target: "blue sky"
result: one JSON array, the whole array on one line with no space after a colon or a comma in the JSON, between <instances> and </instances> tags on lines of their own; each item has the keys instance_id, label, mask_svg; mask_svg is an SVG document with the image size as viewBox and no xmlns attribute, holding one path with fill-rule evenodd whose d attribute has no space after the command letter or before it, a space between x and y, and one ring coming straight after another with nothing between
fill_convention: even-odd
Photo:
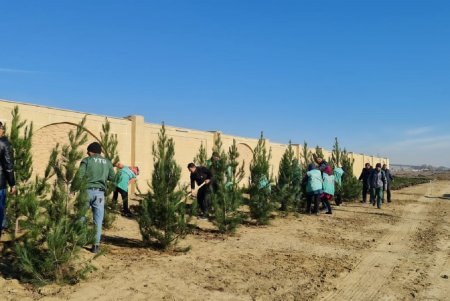
<instances>
[{"instance_id":1,"label":"blue sky","mask_svg":"<svg viewBox=\"0 0 450 301\"><path fill-rule=\"evenodd\" d=\"M279 142L304 142L330 148L336 135L349 150L390 157L393 163L425 163L450 166L450 1L377 1L364 0L352 1L248 1L244 0L174 1L12 1L0 0L0 98L113 116L144 115L147 121L205 130L217 130L241 136L257 137L262 129L268 139Z\"/></svg>"}]
</instances>

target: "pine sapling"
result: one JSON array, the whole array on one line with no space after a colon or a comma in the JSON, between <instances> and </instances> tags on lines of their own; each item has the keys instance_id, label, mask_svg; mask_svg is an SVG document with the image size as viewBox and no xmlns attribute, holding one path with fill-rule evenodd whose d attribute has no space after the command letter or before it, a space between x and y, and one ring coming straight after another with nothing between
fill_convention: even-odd
<instances>
[{"instance_id":1,"label":"pine sapling","mask_svg":"<svg viewBox=\"0 0 450 301\"><path fill-rule=\"evenodd\" d=\"M117 134L111 133L111 125L108 119L106 117L105 122L102 126L102 133L100 133L100 142L104 156L112 162L113 166L120 162L120 159L117 148L118 148L118 141ZM112 203L112 196L111 196L115 189L115 183L109 181L107 189L105 193L105 210L103 224L106 229L110 228L113 224L116 219L116 212L118 211L118 207L117 203Z\"/></svg>"},{"instance_id":2,"label":"pine sapling","mask_svg":"<svg viewBox=\"0 0 450 301\"><path fill-rule=\"evenodd\" d=\"M300 163L295 156L294 150L290 140L288 147L283 155L279 165L279 171L277 181L275 188L274 198L279 201L281 205L280 210L283 211L296 211L298 208L301 196L301 168Z\"/></svg>"},{"instance_id":3,"label":"pine sapling","mask_svg":"<svg viewBox=\"0 0 450 301\"><path fill-rule=\"evenodd\" d=\"M254 150L253 157L250 167L250 178L249 189L250 197L249 204L251 217L256 220L258 224L268 224L270 215L274 207L271 198L270 169L271 150L268 152L266 148L266 141L261 132L261 135L257 145Z\"/></svg>"},{"instance_id":4,"label":"pine sapling","mask_svg":"<svg viewBox=\"0 0 450 301\"><path fill-rule=\"evenodd\" d=\"M15 247L16 261L15 267L23 280L42 285L54 282L64 282L75 283L93 268L88 262L80 262L78 254L82 247L87 244L93 242L94 236L94 230L91 224L87 223L85 218L88 208L87 196L85 190L85 179L77 179L75 176L78 170L78 162L83 156L83 152L78 149L88 140L84 128L85 119L83 119L74 131L69 132L69 144L62 146L57 145L52 151L45 174L46 179L53 175L54 181L50 196L46 194L39 195L40 186L45 180L36 184L36 193L31 194L25 207L28 212L28 219L23 228L23 235L16 239Z\"/></svg>"},{"instance_id":5,"label":"pine sapling","mask_svg":"<svg viewBox=\"0 0 450 301\"><path fill-rule=\"evenodd\" d=\"M187 225L188 221L185 214L186 211L185 206L186 195L179 185L181 169L174 159L175 153L175 147L173 139L168 137L166 133L165 125L163 124L159 133L157 143L153 145L152 149L154 158L154 169L150 186L150 190L141 202L141 206L138 220L141 234L143 239L146 244L156 246L162 249L166 249L175 244L179 238L185 236L187 232Z\"/></svg>"}]
</instances>

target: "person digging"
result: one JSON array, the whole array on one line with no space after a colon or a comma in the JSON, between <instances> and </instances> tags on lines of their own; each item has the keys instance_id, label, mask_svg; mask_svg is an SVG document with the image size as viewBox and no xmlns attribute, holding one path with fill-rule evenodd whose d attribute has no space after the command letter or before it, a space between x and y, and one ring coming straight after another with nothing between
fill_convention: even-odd
<instances>
[{"instance_id":1,"label":"person digging","mask_svg":"<svg viewBox=\"0 0 450 301\"><path fill-rule=\"evenodd\" d=\"M122 200L123 207L122 210L122 216L128 217L132 217L132 213L129 209L128 202L128 190L129 184L133 183L137 180L137 175L139 175L139 168L136 166L129 167L124 165L118 162L115 166L119 169L114 184L116 188L113 194L113 198L112 200L113 204L117 204L118 196L120 193Z\"/></svg>"},{"instance_id":2,"label":"person digging","mask_svg":"<svg viewBox=\"0 0 450 301\"><path fill-rule=\"evenodd\" d=\"M199 219L208 220L208 214L209 208L208 199L207 199L210 192L210 184L212 179L212 175L211 171L207 168L203 166L197 166L193 163L189 163L188 168L190 172L191 190L191 194L193 195L195 188L195 184L197 184L199 188L197 192L197 202L200 208L201 212Z\"/></svg>"}]
</instances>

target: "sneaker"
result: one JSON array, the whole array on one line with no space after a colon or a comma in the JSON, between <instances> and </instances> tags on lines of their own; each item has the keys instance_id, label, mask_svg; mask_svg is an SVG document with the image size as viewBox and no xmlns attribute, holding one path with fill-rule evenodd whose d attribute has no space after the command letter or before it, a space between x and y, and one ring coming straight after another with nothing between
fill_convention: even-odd
<instances>
[{"instance_id":1,"label":"sneaker","mask_svg":"<svg viewBox=\"0 0 450 301\"><path fill-rule=\"evenodd\" d=\"M93 245L91 249L91 252L95 254L98 254L100 251L99 245Z\"/></svg>"},{"instance_id":2,"label":"sneaker","mask_svg":"<svg viewBox=\"0 0 450 301\"><path fill-rule=\"evenodd\" d=\"M332 212L330 211L328 211L324 214L332 214Z\"/></svg>"}]
</instances>

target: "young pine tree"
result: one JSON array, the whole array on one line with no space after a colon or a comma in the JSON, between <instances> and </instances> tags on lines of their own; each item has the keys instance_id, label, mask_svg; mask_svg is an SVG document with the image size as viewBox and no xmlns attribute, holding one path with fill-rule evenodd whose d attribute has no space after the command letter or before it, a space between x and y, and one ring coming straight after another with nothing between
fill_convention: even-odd
<instances>
[{"instance_id":1,"label":"young pine tree","mask_svg":"<svg viewBox=\"0 0 450 301\"><path fill-rule=\"evenodd\" d=\"M322 149L322 148L317 145L315 149L315 151L314 155L320 158L321 158L325 159L324 156Z\"/></svg>"},{"instance_id":2,"label":"young pine tree","mask_svg":"<svg viewBox=\"0 0 450 301\"><path fill-rule=\"evenodd\" d=\"M112 162L114 167L120 160L117 148L118 146L118 141L117 134L112 134L109 120L106 117L105 122L102 126L102 133L100 133L100 142L104 156ZM116 187L115 187L114 183L110 182L109 181L105 197L106 195L104 219L103 224L106 229L110 228L113 224L116 218L116 213L118 209L117 203L113 203L111 195L114 191Z\"/></svg>"},{"instance_id":3,"label":"young pine tree","mask_svg":"<svg viewBox=\"0 0 450 301\"><path fill-rule=\"evenodd\" d=\"M276 199L280 202L281 205L280 210L282 211L297 210L299 205L300 200L302 191L301 189L302 173L300 163L296 157L290 140L288 147L283 155L279 165L279 171L276 185L276 189L274 194Z\"/></svg>"},{"instance_id":4,"label":"young pine tree","mask_svg":"<svg viewBox=\"0 0 450 301\"><path fill-rule=\"evenodd\" d=\"M342 180L342 198L347 201L355 200L361 195L361 191L362 187L360 182L358 180L354 175L353 171L354 159L349 156L348 152L344 149L341 154L341 159L342 169L344 170L344 174Z\"/></svg>"},{"instance_id":5,"label":"young pine tree","mask_svg":"<svg viewBox=\"0 0 450 301\"><path fill-rule=\"evenodd\" d=\"M339 144L338 139L336 136L332 151L332 155L331 159L329 163L333 168L333 169L336 167L341 167L342 165L342 151Z\"/></svg>"},{"instance_id":6,"label":"young pine tree","mask_svg":"<svg viewBox=\"0 0 450 301\"><path fill-rule=\"evenodd\" d=\"M178 238L183 237L187 231L187 220L185 214L186 209L184 201L185 197L184 191L178 187L181 173L181 169L174 159L175 154L174 141L167 136L164 122L158 136L158 141L156 145L154 144L152 149L154 158L154 168L150 187L150 191L141 202L141 206L138 220L140 229L144 242L150 245L155 245L160 248L166 249L177 242Z\"/></svg>"},{"instance_id":7,"label":"young pine tree","mask_svg":"<svg viewBox=\"0 0 450 301\"><path fill-rule=\"evenodd\" d=\"M233 145L228 149L228 157L222 149L222 143L219 135L215 142L213 152L220 155L218 160L212 162L213 184L212 202L215 218L213 222L218 228L220 232L225 233L234 232L237 226L242 220L241 214L237 211L242 201L242 191L239 186L239 184L242 180L244 175L244 168L242 164L239 168L238 158L239 156L237 149L236 141L233 139Z\"/></svg>"},{"instance_id":8,"label":"young pine tree","mask_svg":"<svg viewBox=\"0 0 450 301\"><path fill-rule=\"evenodd\" d=\"M253 219L256 219L259 224L268 224L271 212L274 208L271 198L270 171L270 167L271 151L267 152L265 140L262 133L257 145L254 150L253 157L250 167L250 181L249 185L250 201L249 199L250 214Z\"/></svg>"},{"instance_id":9,"label":"young pine tree","mask_svg":"<svg viewBox=\"0 0 450 301\"><path fill-rule=\"evenodd\" d=\"M28 123L25 119L22 122L20 115L18 106L15 106L11 113L12 117L11 127L9 135L14 161L15 176L18 189L16 195L11 196L8 200L7 215L10 224L13 224L19 216L24 216L23 212L21 212L21 202L26 201L24 198L28 196L31 185L30 180L33 170L32 166L33 162L31 148L32 148L33 122ZM14 230L11 226L10 230Z\"/></svg>"},{"instance_id":10,"label":"young pine tree","mask_svg":"<svg viewBox=\"0 0 450 301\"><path fill-rule=\"evenodd\" d=\"M305 174L307 171L308 163L309 165L312 161L313 163L313 153L309 150L307 142L305 141L302 147L301 159L302 173L303 174Z\"/></svg>"},{"instance_id":11,"label":"young pine tree","mask_svg":"<svg viewBox=\"0 0 450 301\"><path fill-rule=\"evenodd\" d=\"M48 178L53 175L55 179L50 196L45 195L31 194L27 207L28 213L28 218L23 229L23 235L16 240L15 248L17 261L16 266L23 280L39 284L46 284L52 282L66 282L73 283L79 280L88 271L93 267L86 262L80 263L78 255L82 246L93 242L95 232L91 224L87 223L85 217L89 208L85 189L84 179L76 179L79 161L83 156L83 152L78 149L87 141L87 136L84 131L85 117L74 131L69 132L69 143L60 148L58 144L53 150L44 176Z\"/></svg>"},{"instance_id":12,"label":"young pine tree","mask_svg":"<svg viewBox=\"0 0 450 301\"><path fill-rule=\"evenodd\" d=\"M332 151L332 155L329 161L330 166L335 170L337 168L342 167L342 151L337 137L336 136ZM335 196L336 204L339 205L342 203L343 195L343 191L342 178L341 181L335 183ZM344 172L344 177L345 175L345 170Z\"/></svg>"},{"instance_id":13,"label":"young pine tree","mask_svg":"<svg viewBox=\"0 0 450 301\"><path fill-rule=\"evenodd\" d=\"M193 158L193 163L197 164L195 165L205 166L207 162L207 151L205 147L202 142L199 148L198 154Z\"/></svg>"}]
</instances>

